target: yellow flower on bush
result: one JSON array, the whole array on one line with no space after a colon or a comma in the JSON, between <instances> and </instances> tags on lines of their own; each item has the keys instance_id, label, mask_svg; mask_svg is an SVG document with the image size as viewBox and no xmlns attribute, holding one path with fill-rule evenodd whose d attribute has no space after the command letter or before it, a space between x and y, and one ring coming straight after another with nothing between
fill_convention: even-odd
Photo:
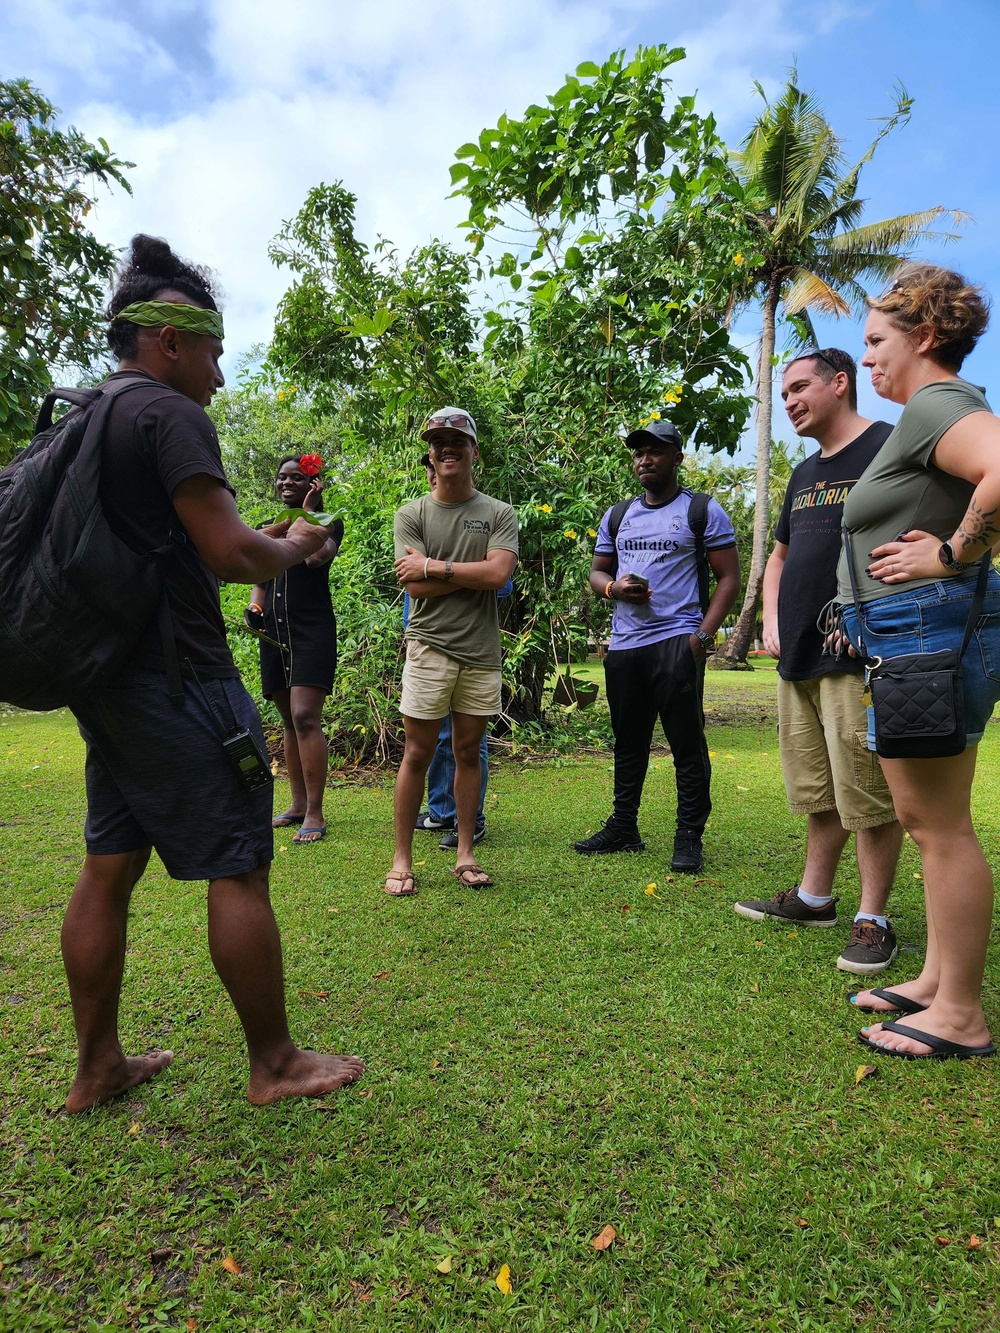
<instances>
[{"instance_id":1,"label":"yellow flower on bush","mask_svg":"<svg viewBox=\"0 0 1000 1333\"><path fill-rule=\"evenodd\" d=\"M539 511L547 514L552 512L552 508L548 503L536 506Z\"/></svg>"},{"instance_id":2,"label":"yellow flower on bush","mask_svg":"<svg viewBox=\"0 0 1000 1333\"><path fill-rule=\"evenodd\" d=\"M663 399L664 403L670 405L678 403L682 397L683 388L683 384L676 384L665 392Z\"/></svg>"},{"instance_id":3,"label":"yellow flower on bush","mask_svg":"<svg viewBox=\"0 0 1000 1333\"><path fill-rule=\"evenodd\" d=\"M576 539L577 535L576 531L571 528L564 530L563 535L566 538L571 540Z\"/></svg>"},{"instance_id":4,"label":"yellow flower on bush","mask_svg":"<svg viewBox=\"0 0 1000 1333\"><path fill-rule=\"evenodd\" d=\"M744 257L741 253L737 253L734 257L733 261L735 266L742 266L744 262Z\"/></svg>"},{"instance_id":5,"label":"yellow flower on bush","mask_svg":"<svg viewBox=\"0 0 1000 1333\"><path fill-rule=\"evenodd\" d=\"M597 531L591 528L587 529L588 536L595 539L597 535Z\"/></svg>"},{"instance_id":6,"label":"yellow flower on bush","mask_svg":"<svg viewBox=\"0 0 1000 1333\"><path fill-rule=\"evenodd\" d=\"M283 402L287 396L284 390L278 390L276 395L278 402Z\"/></svg>"}]
</instances>

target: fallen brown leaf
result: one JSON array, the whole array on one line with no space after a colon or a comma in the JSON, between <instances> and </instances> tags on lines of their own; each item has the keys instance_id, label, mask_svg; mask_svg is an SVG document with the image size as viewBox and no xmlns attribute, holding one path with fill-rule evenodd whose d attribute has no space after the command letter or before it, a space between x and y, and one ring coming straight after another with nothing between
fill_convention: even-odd
<instances>
[{"instance_id":1,"label":"fallen brown leaf","mask_svg":"<svg viewBox=\"0 0 1000 1333\"><path fill-rule=\"evenodd\" d=\"M950 1246L953 1242L950 1238L939 1236L936 1239L936 1243L942 1246Z\"/></svg>"},{"instance_id":2,"label":"fallen brown leaf","mask_svg":"<svg viewBox=\"0 0 1000 1333\"><path fill-rule=\"evenodd\" d=\"M977 1235L973 1234L970 1237L966 1248L971 1250L980 1248L983 1242Z\"/></svg>"},{"instance_id":3,"label":"fallen brown leaf","mask_svg":"<svg viewBox=\"0 0 1000 1333\"><path fill-rule=\"evenodd\" d=\"M171 1256L174 1251L170 1248L163 1248L154 1250L150 1254L150 1259L154 1262L163 1260Z\"/></svg>"},{"instance_id":4,"label":"fallen brown leaf","mask_svg":"<svg viewBox=\"0 0 1000 1333\"><path fill-rule=\"evenodd\" d=\"M390 973L386 970L373 974L373 979L379 980L388 978L389 974Z\"/></svg>"},{"instance_id":5,"label":"fallen brown leaf","mask_svg":"<svg viewBox=\"0 0 1000 1333\"><path fill-rule=\"evenodd\" d=\"M27 1056L40 1056L49 1053L49 1048L45 1048L39 1047L27 1052Z\"/></svg>"},{"instance_id":6,"label":"fallen brown leaf","mask_svg":"<svg viewBox=\"0 0 1000 1333\"><path fill-rule=\"evenodd\" d=\"M857 1067L854 1080L856 1087L864 1079L877 1073L877 1067L873 1065L861 1065Z\"/></svg>"},{"instance_id":7,"label":"fallen brown leaf","mask_svg":"<svg viewBox=\"0 0 1000 1333\"><path fill-rule=\"evenodd\" d=\"M800 1217L796 1219L796 1224L801 1228L808 1228L810 1224L807 1220Z\"/></svg>"},{"instance_id":8,"label":"fallen brown leaf","mask_svg":"<svg viewBox=\"0 0 1000 1333\"><path fill-rule=\"evenodd\" d=\"M186 1327L189 1333L196 1333L198 1326L197 1318L191 1317L186 1320Z\"/></svg>"},{"instance_id":9,"label":"fallen brown leaf","mask_svg":"<svg viewBox=\"0 0 1000 1333\"><path fill-rule=\"evenodd\" d=\"M362 1098L367 1098L371 1097L372 1093L372 1089L370 1087L359 1092L358 1096Z\"/></svg>"},{"instance_id":10,"label":"fallen brown leaf","mask_svg":"<svg viewBox=\"0 0 1000 1333\"><path fill-rule=\"evenodd\" d=\"M221 1265L229 1274L237 1275L242 1272L242 1268L232 1256L227 1256L221 1261Z\"/></svg>"},{"instance_id":11,"label":"fallen brown leaf","mask_svg":"<svg viewBox=\"0 0 1000 1333\"><path fill-rule=\"evenodd\" d=\"M441 1068L441 1060L435 1059L432 1063L432 1068Z\"/></svg>"},{"instance_id":12,"label":"fallen brown leaf","mask_svg":"<svg viewBox=\"0 0 1000 1333\"><path fill-rule=\"evenodd\" d=\"M609 1223L602 1230L591 1242L596 1251L603 1251L609 1249L616 1238L617 1233L614 1227Z\"/></svg>"}]
</instances>

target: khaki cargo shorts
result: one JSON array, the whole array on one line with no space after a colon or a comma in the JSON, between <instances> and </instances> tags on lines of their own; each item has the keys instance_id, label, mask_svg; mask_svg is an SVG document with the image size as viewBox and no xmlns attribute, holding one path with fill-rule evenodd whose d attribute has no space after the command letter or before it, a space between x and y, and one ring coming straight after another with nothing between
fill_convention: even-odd
<instances>
[{"instance_id":1,"label":"khaki cargo shorts","mask_svg":"<svg viewBox=\"0 0 1000 1333\"><path fill-rule=\"evenodd\" d=\"M889 790L876 755L867 749L867 713L860 700L864 681L859 674L833 672L804 681L778 681L779 749L788 802L793 814L809 814L836 810L845 829L854 830L884 825L896 818Z\"/></svg>"},{"instance_id":2,"label":"khaki cargo shorts","mask_svg":"<svg viewBox=\"0 0 1000 1333\"><path fill-rule=\"evenodd\" d=\"M402 694L400 710L403 715L421 720L431 720L445 717L451 711L480 716L492 716L499 713L501 705L501 672L499 668L474 668L462 664L424 643L407 639L405 662L402 675Z\"/></svg>"}]
</instances>

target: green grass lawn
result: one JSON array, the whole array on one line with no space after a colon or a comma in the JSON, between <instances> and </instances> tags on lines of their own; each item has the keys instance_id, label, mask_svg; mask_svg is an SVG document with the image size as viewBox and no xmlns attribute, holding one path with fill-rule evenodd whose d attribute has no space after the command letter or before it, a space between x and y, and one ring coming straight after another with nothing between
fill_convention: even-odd
<instances>
[{"instance_id":1,"label":"green grass lawn","mask_svg":"<svg viewBox=\"0 0 1000 1333\"><path fill-rule=\"evenodd\" d=\"M432 836L417 836L419 896L393 901L379 891L390 848L391 784L330 792L331 837L312 849L278 838L273 897L284 935L290 1014L299 1041L365 1056L364 1082L321 1103L302 1101L256 1110L243 1099L246 1074L237 1022L207 958L204 886L169 882L157 861L135 896L123 1004L123 1033L131 1049L170 1045L178 1055L170 1071L120 1101L78 1119L59 1113L73 1070L72 1027L57 945L61 914L81 855L82 748L67 714L1 716L0 895L0 1330L554 1330L864 1330L1000 1330L999 1061L925 1064L886 1060L857 1087L859 1017L843 1000L852 979L833 967L858 899L854 861L841 868L841 928L814 932L750 923L732 913L734 899L768 895L795 882L804 826L785 809L770 701L774 673L709 674L709 706L751 705L740 726L711 729L716 779L704 879L669 878L673 769L658 756L646 787L643 856L581 859L568 846L609 813L610 758L500 765L490 779L488 839L479 850L498 887L481 895L458 889ZM907 842L891 909L904 948L893 978L917 968L925 934L917 857ZM1000 728L992 727L983 746L975 816L992 861L1000 850ZM997 948L989 962L987 1012L1000 1036ZM619 1233L606 1253L591 1242L608 1223ZM508 1264L513 1291L503 1295L494 1281Z\"/></svg>"}]
</instances>

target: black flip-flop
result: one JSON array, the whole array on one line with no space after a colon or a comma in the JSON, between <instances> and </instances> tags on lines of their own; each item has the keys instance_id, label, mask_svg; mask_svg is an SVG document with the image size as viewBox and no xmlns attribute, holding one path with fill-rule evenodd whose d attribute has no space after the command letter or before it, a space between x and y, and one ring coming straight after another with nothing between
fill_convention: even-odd
<instances>
[{"instance_id":1,"label":"black flip-flop","mask_svg":"<svg viewBox=\"0 0 1000 1333\"><path fill-rule=\"evenodd\" d=\"M327 825L322 826L308 827L303 826L291 839L292 843L298 845L313 845L321 841L327 835ZM314 834L320 835L314 838L305 838L301 835L309 833Z\"/></svg>"},{"instance_id":2,"label":"black flip-flop","mask_svg":"<svg viewBox=\"0 0 1000 1333\"><path fill-rule=\"evenodd\" d=\"M893 1021L882 1023L882 1030L918 1041L931 1047L931 1054L921 1055L882 1046L859 1031L858 1039L876 1053L911 1060L928 1059L932 1060L981 1058L997 1055L997 1048L993 1045L975 1047L956 1043Z\"/></svg>"},{"instance_id":3,"label":"black flip-flop","mask_svg":"<svg viewBox=\"0 0 1000 1333\"><path fill-rule=\"evenodd\" d=\"M922 1012L928 1007L891 990L879 988L864 987L848 992L848 999L859 1012L870 1013L885 1013L896 1012L906 1015ZM877 1009L871 1006L864 1006L857 1004L853 998L865 990L895 1006L893 1011Z\"/></svg>"},{"instance_id":4,"label":"black flip-flop","mask_svg":"<svg viewBox=\"0 0 1000 1333\"><path fill-rule=\"evenodd\" d=\"M273 818L271 822L272 828L276 830L297 826L303 824L304 816L284 813Z\"/></svg>"}]
</instances>

